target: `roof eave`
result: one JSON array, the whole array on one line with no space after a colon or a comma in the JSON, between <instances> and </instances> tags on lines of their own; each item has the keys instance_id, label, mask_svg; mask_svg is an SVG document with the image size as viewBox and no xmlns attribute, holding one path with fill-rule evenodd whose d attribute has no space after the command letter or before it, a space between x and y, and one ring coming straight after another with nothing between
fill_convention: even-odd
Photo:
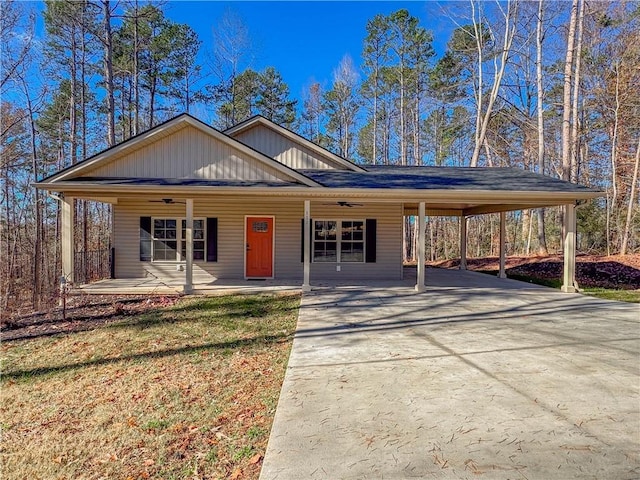
<instances>
[{"instance_id":1,"label":"roof eave","mask_svg":"<svg viewBox=\"0 0 640 480\"><path fill-rule=\"evenodd\" d=\"M562 204L602 197L605 193L597 191L569 192L472 190L438 189L388 189L338 188L299 186L264 187L191 185L186 186L174 185L108 185L92 182L72 181L74 182L40 182L32 184L36 188L52 191L74 193L72 192L94 191L125 194L138 193L148 194L159 193L177 193L200 196L207 194L282 196L300 195L312 198L325 197L375 198L392 199L400 201L473 201L491 204L514 203L531 203L552 201Z\"/></svg>"}]
</instances>

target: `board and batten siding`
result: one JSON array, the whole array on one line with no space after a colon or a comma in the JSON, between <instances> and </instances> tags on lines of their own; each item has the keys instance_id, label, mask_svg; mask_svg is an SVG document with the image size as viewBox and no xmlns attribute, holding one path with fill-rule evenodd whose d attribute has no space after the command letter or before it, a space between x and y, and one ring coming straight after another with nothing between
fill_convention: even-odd
<instances>
[{"instance_id":1,"label":"board and batten siding","mask_svg":"<svg viewBox=\"0 0 640 480\"><path fill-rule=\"evenodd\" d=\"M112 161L85 174L96 177L170 178L191 179L260 180L272 181L291 180L272 167L193 127L187 126L180 130Z\"/></svg>"},{"instance_id":2,"label":"board and batten siding","mask_svg":"<svg viewBox=\"0 0 640 480\"><path fill-rule=\"evenodd\" d=\"M199 199L194 201L194 218L214 217L218 219L218 262L194 261L194 283L205 283L221 279L244 279L244 257L245 253L244 234L245 216L275 216L275 251L274 278L302 281L303 265L301 261L301 220L303 216L303 200L280 201L267 199L251 200L233 198L219 199ZM320 202L312 202L311 210L312 218L355 220L373 218L377 219L377 257L375 263L341 263L341 272L336 272L336 263L315 263L311 265L311 280L315 280L402 279L402 204L374 204L351 208L324 205ZM181 218L185 216L185 206L181 204L168 205L140 200L121 200L113 206L114 228L115 268L116 278L158 278L172 280L184 279L184 271L177 271L177 262L143 262L139 261L140 217L145 216L160 218Z\"/></svg>"},{"instance_id":3,"label":"board and batten siding","mask_svg":"<svg viewBox=\"0 0 640 480\"><path fill-rule=\"evenodd\" d=\"M285 137L274 131L262 125L257 125L244 131L234 134L234 138L255 149L294 169L337 169L344 170L345 168L327 156L325 156L303 145Z\"/></svg>"}]
</instances>

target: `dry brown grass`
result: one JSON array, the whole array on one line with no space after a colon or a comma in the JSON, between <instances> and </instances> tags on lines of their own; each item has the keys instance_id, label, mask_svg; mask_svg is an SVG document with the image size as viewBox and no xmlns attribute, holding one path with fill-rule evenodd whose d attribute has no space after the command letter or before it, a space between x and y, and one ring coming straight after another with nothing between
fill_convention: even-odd
<instances>
[{"instance_id":1,"label":"dry brown grass","mask_svg":"<svg viewBox=\"0 0 640 480\"><path fill-rule=\"evenodd\" d=\"M236 296L183 300L171 308L154 311L90 331L18 341L4 342L2 346L3 370L1 414L3 435L1 453L4 479L147 478L257 478L274 414L295 327L300 296Z\"/></svg>"}]
</instances>

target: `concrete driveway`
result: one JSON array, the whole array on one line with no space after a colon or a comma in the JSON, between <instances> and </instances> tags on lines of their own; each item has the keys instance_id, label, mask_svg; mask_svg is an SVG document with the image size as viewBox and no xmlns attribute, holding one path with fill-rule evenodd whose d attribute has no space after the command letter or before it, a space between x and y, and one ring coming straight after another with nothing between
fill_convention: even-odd
<instances>
[{"instance_id":1,"label":"concrete driveway","mask_svg":"<svg viewBox=\"0 0 640 480\"><path fill-rule=\"evenodd\" d=\"M640 479L640 305L604 301L475 273L428 270L429 291L416 295L407 281L405 286L337 287L319 289L303 296L298 327L260 479L470 478L505 479Z\"/></svg>"}]
</instances>

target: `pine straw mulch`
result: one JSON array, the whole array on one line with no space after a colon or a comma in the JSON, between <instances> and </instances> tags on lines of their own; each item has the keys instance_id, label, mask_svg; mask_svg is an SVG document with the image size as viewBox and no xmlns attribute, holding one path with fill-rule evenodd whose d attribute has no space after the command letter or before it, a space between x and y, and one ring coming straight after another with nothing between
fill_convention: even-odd
<instances>
[{"instance_id":1,"label":"pine straw mulch","mask_svg":"<svg viewBox=\"0 0 640 480\"><path fill-rule=\"evenodd\" d=\"M577 256L576 277L579 286L584 287L626 290L635 290L640 289L640 254L620 256L604 256L582 255ZM506 257L506 274L519 275L547 280L557 280L562 278L563 270L563 256L554 255L546 257L528 257L520 256ZM487 257L485 258L468 258L467 263L468 270L487 271L499 271L499 259L495 257ZM460 260L456 259L429 263L432 267L442 268L458 268Z\"/></svg>"}]
</instances>

